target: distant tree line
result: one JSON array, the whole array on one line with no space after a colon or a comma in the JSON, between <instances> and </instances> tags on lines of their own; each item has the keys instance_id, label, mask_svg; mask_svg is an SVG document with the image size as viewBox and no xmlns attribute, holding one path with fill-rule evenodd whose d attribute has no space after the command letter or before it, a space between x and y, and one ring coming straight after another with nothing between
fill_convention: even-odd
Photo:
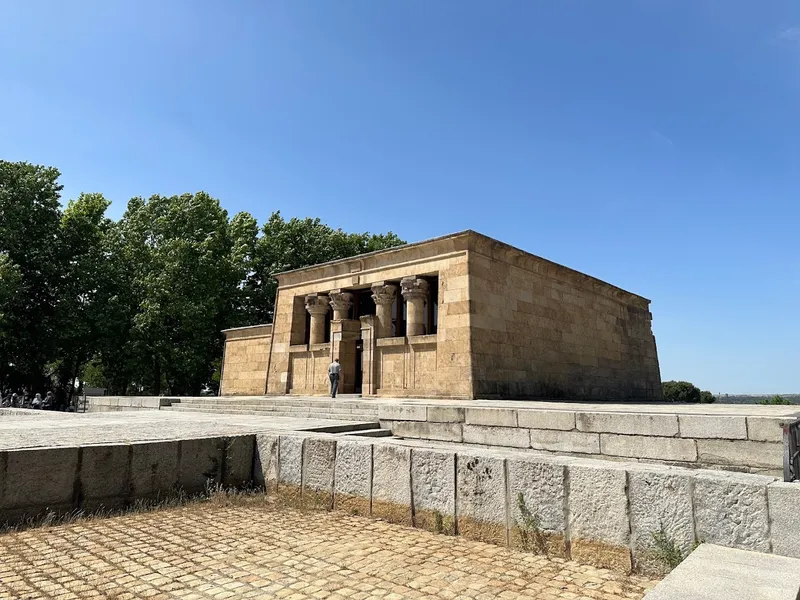
<instances>
[{"instance_id":1,"label":"distant tree line","mask_svg":"<svg viewBox=\"0 0 800 600\"><path fill-rule=\"evenodd\" d=\"M278 272L403 244L395 234L347 233L313 218L285 220L275 211L261 227L253 216L243 211L230 218L218 200L205 193L131 198L119 222L106 216L110 202L98 193L85 193L61 207L58 169L21 162L0 161L0 392L25 388L31 392L52 389L63 404L72 396L77 381L85 380L117 394L197 394L207 386L216 388L222 352L221 329L272 321L277 283L272 276Z\"/></svg>"}]
</instances>

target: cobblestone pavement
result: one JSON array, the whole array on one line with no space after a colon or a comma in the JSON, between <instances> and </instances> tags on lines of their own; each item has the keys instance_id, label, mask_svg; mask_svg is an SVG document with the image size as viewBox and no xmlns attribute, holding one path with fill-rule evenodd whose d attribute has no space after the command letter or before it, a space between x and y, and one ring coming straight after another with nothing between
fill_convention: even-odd
<instances>
[{"instance_id":1,"label":"cobblestone pavement","mask_svg":"<svg viewBox=\"0 0 800 600\"><path fill-rule=\"evenodd\" d=\"M471 598L478 600L527 598L620 600L641 598L654 582L645 578L623 575L569 561L524 553L454 537L448 537L338 513L307 513L275 509L262 503L228 506L213 502L109 518L95 518L66 525L0 534L0 598L72 600L93 598L109 600L239 598L329 599Z\"/></svg>"},{"instance_id":2,"label":"cobblestone pavement","mask_svg":"<svg viewBox=\"0 0 800 600\"><path fill-rule=\"evenodd\" d=\"M359 419L353 421L269 416L235 415L208 413L184 413L150 410L108 413L92 413L80 414L7 409L0 409L0 450L26 448L121 443L141 441L183 439L255 433L264 431L285 430L301 430L317 427L363 422Z\"/></svg>"}]
</instances>

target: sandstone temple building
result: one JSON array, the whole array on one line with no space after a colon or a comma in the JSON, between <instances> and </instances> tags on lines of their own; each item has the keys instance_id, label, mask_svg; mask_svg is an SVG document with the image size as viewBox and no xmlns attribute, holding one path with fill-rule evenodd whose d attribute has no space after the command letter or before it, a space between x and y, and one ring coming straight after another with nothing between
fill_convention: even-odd
<instances>
[{"instance_id":1,"label":"sandstone temple building","mask_svg":"<svg viewBox=\"0 0 800 600\"><path fill-rule=\"evenodd\" d=\"M470 230L464 232L279 274L274 323L223 331L226 339L220 394L225 395L323 395L328 393L327 367L335 356L342 364L340 393L390 397L489 398L536 398L582 400L656 400L661 398L660 374L648 300L584 274L533 255Z\"/></svg>"}]
</instances>

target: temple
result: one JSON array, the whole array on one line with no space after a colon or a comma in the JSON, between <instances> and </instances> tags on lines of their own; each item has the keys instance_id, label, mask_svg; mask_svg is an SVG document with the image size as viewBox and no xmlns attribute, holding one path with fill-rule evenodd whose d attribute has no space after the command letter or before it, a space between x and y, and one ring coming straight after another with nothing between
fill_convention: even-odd
<instances>
[{"instance_id":1,"label":"temple","mask_svg":"<svg viewBox=\"0 0 800 600\"><path fill-rule=\"evenodd\" d=\"M329 388L327 369L334 356L339 358L342 366L340 393L368 396L475 399L508 398L590 400L661 400L660 374L648 300L597 279L523 251L473 231L464 232L277 274L278 286L273 324L225 330L225 346L220 395L327 395Z\"/></svg>"}]
</instances>

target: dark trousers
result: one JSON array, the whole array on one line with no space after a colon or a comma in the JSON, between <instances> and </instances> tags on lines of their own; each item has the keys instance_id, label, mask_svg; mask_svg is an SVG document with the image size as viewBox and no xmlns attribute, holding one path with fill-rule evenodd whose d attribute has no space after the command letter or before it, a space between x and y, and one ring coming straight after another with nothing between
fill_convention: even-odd
<instances>
[{"instance_id":1,"label":"dark trousers","mask_svg":"<svg viewBox=\"0 0 800 600\"><path fill-rule=\"evenodd\" d=\"M335 398L338 391L339 381L339 374L330 374L329 376L331 384L331 398Z\"/></svg>"}]
</instances>

